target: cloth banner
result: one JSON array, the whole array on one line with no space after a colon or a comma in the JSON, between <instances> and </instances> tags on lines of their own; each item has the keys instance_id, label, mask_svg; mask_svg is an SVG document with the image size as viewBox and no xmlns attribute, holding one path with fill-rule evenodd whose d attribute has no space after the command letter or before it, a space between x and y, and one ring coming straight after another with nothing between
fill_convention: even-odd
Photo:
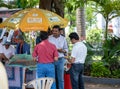
<instances>
[{"instance_id":1,"label":"cloth banner","mask_svg":"<svg viewBox=\"0 0 120 89\"><path fill-rule=\"evenodd\" d=\"M24 81L24 68L20 67L14 67L6 66L6 70L8 77L9 89L22 89L22 85Z\"/></svg>"},{"instance_id":2,"label":"cloth banner","mask_svg":"<svg viewBox=\"0 0 120 89\"><path fill-rule=\"evenodd\" d=\"M32 80L36 79L36 70L30 70L28 69L25 71L26 75L26 83Z\"/></svg>"},{"instance_id":3,"label":"cloth banner","mask_svg":"<svg viewBox=\"0 0 120 89\"><path fill-rule=\"evenodd\" d=\"M36 70L32 70L26 69L22 67L19 67L15 66L17 67L6 66L6 70L8 77L9 89L22 89L22 85L25 81L26 83L32 80L36 79Z\"/></svg>"}]
</instances>

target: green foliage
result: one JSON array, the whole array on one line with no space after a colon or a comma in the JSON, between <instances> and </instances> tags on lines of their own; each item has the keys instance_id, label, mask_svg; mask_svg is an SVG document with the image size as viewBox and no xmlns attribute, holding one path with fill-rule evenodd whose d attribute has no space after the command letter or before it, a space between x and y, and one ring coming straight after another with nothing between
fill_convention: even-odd
<instances>
[{"instance_id":1,"label":"green foliage","mask_svg":"<svg viewBox=\"0 0 120 89\"><path fill-rule=\"evenodd\" d=\"M16 5L10 2L8 4L3 2L3 0L0 0L0 7L6 7L10 9L12 8L16 8Z\"/></svg>"},{"instance_id":2,"label":"green foliage","mask_svg":"<svg viewBox=\"0 0 120 89\"><path fill-rule=\"evenodd\" d=\"M93 4L95 5L97 3L91 2L87 3L87 5L83 5L87 2L83 3L84 0L80 1L82 0L75 1L77 0L66 0L66 2L64 2L65 6L65 16L68 20L69 18L71 28L72 26L75 27L76 25L76 8L81 7L79 6L84 6L85 7L85 11L86 25L87 29L91 27L92 25L96 23L96 19L94 11L96 10L92 8Z\"/></svg>"},{"instance_id":3,"label":"green foliage","mask_svg":"<svg viewBox=\"0 0 120 89\"><path fill-rule=\"evenodd\" d=\"M97 3L97 5L95 9L97 10L97 12L102 14L106 22L105 33L105 40L109 39L107 38L108 36L108 29L107 31L108 27L108 24L110 20L116 17L120 16L120 4L119 6L120 0L87 0L89 1L93 1Z\"/></svg>"},{"instance_id":4,"label":"green foliage","mask_svg":"<svg viewBox=\"0 0 120 89\"><path fill-rule=\"evenodd\" d=\"M0 7L6 7L10 9L13 8L22 8L23 9L28 8L32 8L36 6L39 2L39 0L19 0L9 1L9 3L7 4L2 1L4 0L1 0L0 3Z\"/></svg>"},{"instance_id":5,"label":"green foliage","mask_svg":"<svg viewBox=\"0 0 120 89\"><path fill-rule=\"evenodd\" d=\"M23 9L27 8L31 8L36 6L39 2L39 0L17 0L16 5L17 3L18 8L23 8Z\"/></svg>"},{"instance_id":6,"label":"green foliage","mask_svg":"<svg viewBox=\"0 0 120 89\"><path fill-rule=\"evenodd\" d=\"M85 0L65 0L64 4L65 8L65 14L66 12L65 16L66 14L65 18L66 17L69 19L70 23L70 25L75 27L76 23L76 9L80 7L84 7L86 2Z\"/></svg>"},{"instance_id":7,"label":"green foliage","mask_svg":"<svg viewBox=\"0 0 120 89\"><path fill-rule=\"evenodd\" d=\"M116 70L112 71L112 78L120 78L120 69L114 69Z\"/></svg>"},{"instance_id":8,"label":"green foliage","mask_svg":"<svg viewBox=\"0 0 120 89\"><path fill-rule=\"evenodd\" d=\"M85 5L86 1L84 0L65 0L65 4L64 2L65 6L69 9L67 10L71 12L74 10L75 10L79 7L83 7Z\"/></svg>"},{"instance_id":9,"label":"green foliage","mask_svg":"<svg viewBox=\"0 0 120 89\"><path fill-rule=\"evenodd\" d=\"M91 69L91 65L93 62L94 61L92 57L93 57L94 53L95 54L93 50L94 50L94 47L88 42L84 42L85 46L86 44L87 50L87 56L85 62L85 66L84 70L85 68L84 74L86 75L90 75Z\"/></svg>"},{"instance_id":10,"label":"green foliage","mask_svg":"<svg viewBox=\"0 0 120 89\"><path fill-rule=\"evenodd\" d=\"M86 24L86 28L89 29L93 26L92 25L96 24L96 20L97 21L95 10L97 10L92 7L96 5L96 3L92 2L88 2L85 8L85 12Z\"/></svg>"},{"instance_id":11,"label":"green foliage","mask_svg":"<svg viewBox=\"0 0 120 89\"><path fill-rule=\"evenodd\" d=\"M119 58L120 52L120 38L116 37L112 37L110 38L106 41L104 42L103 46L103 50L104 54L102 60L104 62L110 63L109 64L109 68L112 74L112 70L113 72L114 70L119 68L120 66L120 62Z\"/></svg>"},{"instance_id":12,"label":"green foliage","mask_svg":"<svg viewBox=\"0 0 120 89\"><path fill-rule=\"evenodd\" d=\"M104 63L102 62L94 62L92 65L91 72L91 76L96 77L109 77L111 73L109 69L105 67Z\"/></svg>"},{"instance_id":13,"label":"green foliage","mask_svg":"<svg viewBox=\"0 0 120 89\"><path fill-rule=\"evenodd\" d=\"M103 55L103 60L106 60L108 63L109 61L110 60L114 57L116 58L120 53L120 38L116 37L110 37L109 39L104 42L103 47L104 57Z\"/></svg>"},{"instance_id":14,"label":"green foliage","mask_svg":"<svg viewBox=\"0 0 120 89\"><path fill-rule=\"evenodd\" d=\"M97 77L105 77L116 78L120 78L120 73L119 75L120 69L119 71L120 65L120 38L116 37L109 36L109 39L106 41L104 43L102 47L102 51L101 51L103 55L99 54L98 56L98 51L99 50L94 50L94 47L91 45L87 43L88 53L85 64L85 72L88 71L86 72L90 72L86 74L89 74L90 73L90 75ZM98 61L98 58L101 62L96 62L94 61ZM106 74L107 71L109 75L107 76L106 77L107 72ZM101 55L102 56L99 58L97 57L99 56ZM97 60L93 60L96 58ZM100 59L101 58L101 61ZM94 62L96 63L93 63Z\"/></svg>"},{"instance_id":15,"label":"green foliage","mask_svg":"<svg viewBox=\"0 0 120 89\"><path fill-rule=\"evenodd\" d=\"M91 43L92 44L98 43L101 42L102 38L102 30L98 29L90 29L92 30L87 30L87 42Z\"/></svg>"}]
</instances>

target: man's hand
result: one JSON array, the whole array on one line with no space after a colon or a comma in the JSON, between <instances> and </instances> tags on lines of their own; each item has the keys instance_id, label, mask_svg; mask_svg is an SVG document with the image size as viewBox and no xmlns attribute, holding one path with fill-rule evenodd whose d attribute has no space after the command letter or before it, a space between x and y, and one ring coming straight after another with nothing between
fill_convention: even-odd
<instances>
[{"instance_id":1,"label":"man's hand","mask_svg":"<svg viewBox=\"0 0 120 89\"><path fill-rule=\"evenodd\" d=\"M57 49L58 51L58 52L62 53L66 53L66 51L65 50L60 48L61 49Z\"/></svg>"},{"instance_id":2,"label":"man's hand","mask_svg":"<svg viewBox=\"0 0 120 89\"><path fill-rule=\"evenodd\" d=\"M37 58L35 56L33 59L34 62L37 62Z\"/></svg>"},{"instance_id":3,"label":"man's hand","mask_svg":"<svg viewBox=\"0 0 120 89\"><path fill-rule=\"evenodd\" d=\"M71 57L67 57L69 58L65 58L69 61L67 62L74 63L75 59L76 58Z\"/></svg>"}]
</instances>

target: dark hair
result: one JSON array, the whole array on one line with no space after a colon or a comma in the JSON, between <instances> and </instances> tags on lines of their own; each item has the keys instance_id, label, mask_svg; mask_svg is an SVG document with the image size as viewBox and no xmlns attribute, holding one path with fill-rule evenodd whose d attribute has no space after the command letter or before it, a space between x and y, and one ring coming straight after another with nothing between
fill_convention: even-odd
<instances>
[{"instance_id":1,"label":"dark hair","mask_svg":"<svg viewBox=\"0 0 120 89\"><path fill-rule=\"evenodd\" d=\"M48 32L44 31L42 31L41 30L40 35L41 40L46 40L48 37Z\"/></svg>"},{"instance_id":2,"label":"dark hair","mask_svg":"<svg viewBox=\"0 0 120 89\"><path fill-rule=\"evenodd\" d=\"M0 18L0 23L2 23L3 22L3 18Z\"/></svg>"},{"instance_id":3,"label":"dark hair","mask_svg":"<svg viewBox=\"0 0 120 89\"><path fill-rule=\"evenodd\" d=\"M55 25L54 24L53 29L56 28L60 31L60 26L59 25Z\"/></svg>"},{"instance_id":4,"label":"dark hair","mask_svg":"<svg viewBox=\"0 0 120 89\"><path fill-rule=\"evenodd\" d=\"M24 40L24 37L22 35L18 35L18 37L17 38L21 40Z\"/></svg>"},{"instance_id":5,"label":"dark hair","mask_svg":"<svg viewBox=\"0 0 120 89\"><path fill-rule=\"evenodd\" d=\"M71 34L70 32L69 38L72 39L79 40L79 37L77 33L76 32L72 32Z\"/></svg>"}]
</instances>

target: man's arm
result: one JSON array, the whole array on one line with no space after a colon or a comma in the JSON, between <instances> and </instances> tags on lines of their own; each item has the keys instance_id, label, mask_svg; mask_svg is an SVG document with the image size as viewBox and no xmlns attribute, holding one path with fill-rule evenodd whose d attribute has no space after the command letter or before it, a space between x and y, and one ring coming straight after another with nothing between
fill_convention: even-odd
<instances>
[{"instance_id":1,"label":"man's arm","mask_svg":"<svg viewBox=\"0 0 120 89\"><path fill-rule=\"evenodd\" d=\"M58 52L66 54L67 52L68 54L68 45L66 39L64 37L64 43L63 48L58 49L57 48Z\"/></svg>"},{"instance_id":2,"label":"man's arm","mask_svg":"<svg viewBox=\"0 0 120 89\"><path fill-rule=\"evenodd\" d=\"M37 51L37 47L36 45L32 54L33 60L34 61L36 62L37 60L37 55L38 57Z\"/></svg>"},{"instance_id":3,"label":"man's arm","mask_svg":"<svg viewBox=\"0 0 120 89\"><path fill-rule=\"evenodd\" d=\"M5 53L1 53L1 55L0 55L2 59L7 60L5 61L10 60L3 54Z\"/></svg>"},{"instance_id":4,"label":"man's arm","mask_svg":"<svg viewBox=\"0 0 120 89\"><path fill-rule=\"evenodd\" d=\"M57 61L58 61L58 57L54 57L54 60Z\"/></svg>"},{"instance_id":5,"label":"man's arm","mask_svg":"<svg viewBox=\"0 0 120 89\"><path fill-rule=\"evenodd\" d=\"M67 62L74 63L75 59L76 58L73 57L69 58L65 58L69 61Z\"/></svg>"}]
</instances>

